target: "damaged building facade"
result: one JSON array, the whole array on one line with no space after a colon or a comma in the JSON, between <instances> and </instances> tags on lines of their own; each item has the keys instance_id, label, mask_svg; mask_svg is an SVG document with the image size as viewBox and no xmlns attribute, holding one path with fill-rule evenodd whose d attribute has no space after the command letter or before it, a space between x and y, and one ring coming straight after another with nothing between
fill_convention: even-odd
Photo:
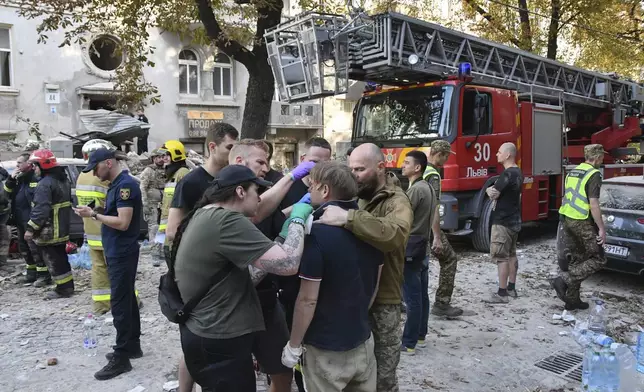
<instances>
[{"instance_id":1,"label":"damaged building facade","mask_svg":"<svg viewBox=\"0 0 644 392\"><path fill-rule=\"evenodd\" d=\"M123 60L117 53L120 38L98 32L88 38L85 44L58 48L64 37L63 31L48 33L48 44L38 44L37 20L29 20L19 17L14 7L0 5L0 139L15 139L19 141L37 138L30 130L36 130L45 141L65 134L75 136L102 129L120 130L117 119L101 119L98 110L112 108L115 70ZM151 59L157 66L145 69L145 80L157 86L161 97L161 104L144 107L143 134L148 133L146 146L150 149L160 146L165 140L179 139L189 148L199 153L204 151L205 130L214 122L227 122L240 129L246 95L248 76L245 66L213 48L196 46L181 41L177 34L152 30L149 44L157 48ZM323 106L317 101L295 104L273 101L266 138L275 143L274 165L279 168L291 166L298 162L305 141L309 138L323 133ZM143 118L135 115L131 126ZM92 43L96 50L90 50Z\"/></svg>"}]
</instances>

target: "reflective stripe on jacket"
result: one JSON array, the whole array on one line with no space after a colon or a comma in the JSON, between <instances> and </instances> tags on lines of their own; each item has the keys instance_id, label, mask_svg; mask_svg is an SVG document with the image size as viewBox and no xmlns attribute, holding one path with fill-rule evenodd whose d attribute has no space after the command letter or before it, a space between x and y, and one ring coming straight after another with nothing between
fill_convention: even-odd
<instances>
[{"instance_id":1,"label":"reflective stripe on jacket","mask_svg":"<svg viewBox=\"0 0 644 392\"><path fill-rule=\"evenodd\" d=\"M586 163L582 163L566 175L564 190L564 196L562 201L562 205L559 210L560 214L576 220L584 220L588 218L590 211L590 206L586 191L586 184L593 174L599 172L596 168Z\"/></svg>"},{"instance_id":2,"label":"reflective stripe on jacket","mask_svg":"<svg viewBox=\"0 0 644 392\"><path fill-rule=\"evenodd\" d=\"M109 181L102 181L90 172L79 174L76 185L76 194L79 205L87 205L94 201L95 207L105 207L105 201L109 185ZM102 250L101 229L101 223L90 218L83 218L84 228L84 232L86 236L88 244L91 249Z\"/></svg>"}]
</instances>

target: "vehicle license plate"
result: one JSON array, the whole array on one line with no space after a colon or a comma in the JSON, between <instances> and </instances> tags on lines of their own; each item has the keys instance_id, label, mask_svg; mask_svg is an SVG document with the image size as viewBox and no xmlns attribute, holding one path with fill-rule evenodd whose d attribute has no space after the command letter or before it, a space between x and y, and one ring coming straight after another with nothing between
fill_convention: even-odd
<instances>
[{"instance_id":1,"label":"vehicle license plate","mask_svg":"<svg viewBox=\"0 0 644 392\"><path fill-rule=\"evenodd\" d=\"M625 247L608 244L604 244L604 249L607 254L614 255L622 257L628 257L629 248Z\"/></svg>"}]
</instances>

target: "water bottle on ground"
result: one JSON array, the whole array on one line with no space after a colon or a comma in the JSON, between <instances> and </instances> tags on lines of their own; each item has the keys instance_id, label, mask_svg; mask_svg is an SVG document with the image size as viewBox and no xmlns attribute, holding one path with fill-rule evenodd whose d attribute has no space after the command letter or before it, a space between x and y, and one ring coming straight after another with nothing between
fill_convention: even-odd
<instances>
[{"instance_id":1,"label":"water bottle on ground","mask_svg":"<svg viewBox=\"0 0 644 392\"><path fill-rule=\"evenodd\" d=\"M604 306L604 301L597 299L594 305L591 309L588 321L588 329L596 333L600 334L604 334L606 330L606 312Z\"/></svg>"},{"instance_id":2,"label":"water bottle on ground","mask_svg":"<svg viewBox=\"0 0 644 392\"><path fill-rule=\"evenodd\" d=\"M89 246L86 240L85 240L79 251L79 257L78 255L80 267L86 269L91 270L91 259L89 253Z\"/></svg>"},{"instance_id":3,"label":"water bottle on ground","mask_svg":"<svg viewBox=\"0 0 644 392\"><path fill-rule=\"evenodd\" d=\"M636 349L637 367L637 371L641 373L644 373L644 332L639 332L638 337L637 347Z\"/></svg>"},{"instance_id":4,"label":"water bottle on ground","mask_svg":"<svg viewBox=\"0 0 644 392\"><path fill-rule=\"evenodd\" d=\"M84 334L84 348L88 356L95 356L97 349L98 345L97 330L97 325L96 321L91 313L89 313L83 324Z\"/></svg>"},{"instance_id":5,"label":"water bottle on ground","mask_svg":"<svg viewBox=\"0 0 644 392\"><path fill-rule=\"evenodd\" d=\"M618 392L620 387L620 364L613 350L614 349L605 349L603 358L604 378L604 384L606 392Z\"/></svg>"},{"instance_id":6,"label":"water bottle on ground","mask_svg":"<svg viewBox=\"0 0 644 392\"><path fill-rule=\"evenodd\" d=\"M619 392L632 392L638 390L638 374L636 370L636 359L629 346L616 343L611 346L619 363L620 372L619 373Z\"/></svg>"}]
</instances>

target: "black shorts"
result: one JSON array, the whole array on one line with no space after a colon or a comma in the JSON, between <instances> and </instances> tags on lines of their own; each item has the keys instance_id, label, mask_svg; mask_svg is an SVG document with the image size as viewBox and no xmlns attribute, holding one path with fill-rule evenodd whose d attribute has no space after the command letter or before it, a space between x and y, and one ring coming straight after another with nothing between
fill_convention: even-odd
<instances>
[{"instance_id":1,"label":"black shorts","mask_svg":"<svg viewBox=\"0 0 644 392\"><path fill-rule=\"evenodd\" d=\"M292 369L285 367L281 361L281 354L290 337L284 313L281 304L276 301L274 305L274 311L264 312L265 320L265 331L256 332L252 352L259 364L261 372L267 374L271 375L287 373L292 373Z\"/></svg>"},{"instance_id":2,"label":"black shorts","mask_svg":"<svg viewBox=\"0 0 644 392\"><path fill-rule=\"evenodd\" d=\"M256 392L256 384L252 358L252 348L255 341L255 334L253 333L230 339L215 339L203 338L192 333L184 324L180 328L182 348L187 368L194 381L201 386L204 392Z\"/></svg>"}]
</instances>

